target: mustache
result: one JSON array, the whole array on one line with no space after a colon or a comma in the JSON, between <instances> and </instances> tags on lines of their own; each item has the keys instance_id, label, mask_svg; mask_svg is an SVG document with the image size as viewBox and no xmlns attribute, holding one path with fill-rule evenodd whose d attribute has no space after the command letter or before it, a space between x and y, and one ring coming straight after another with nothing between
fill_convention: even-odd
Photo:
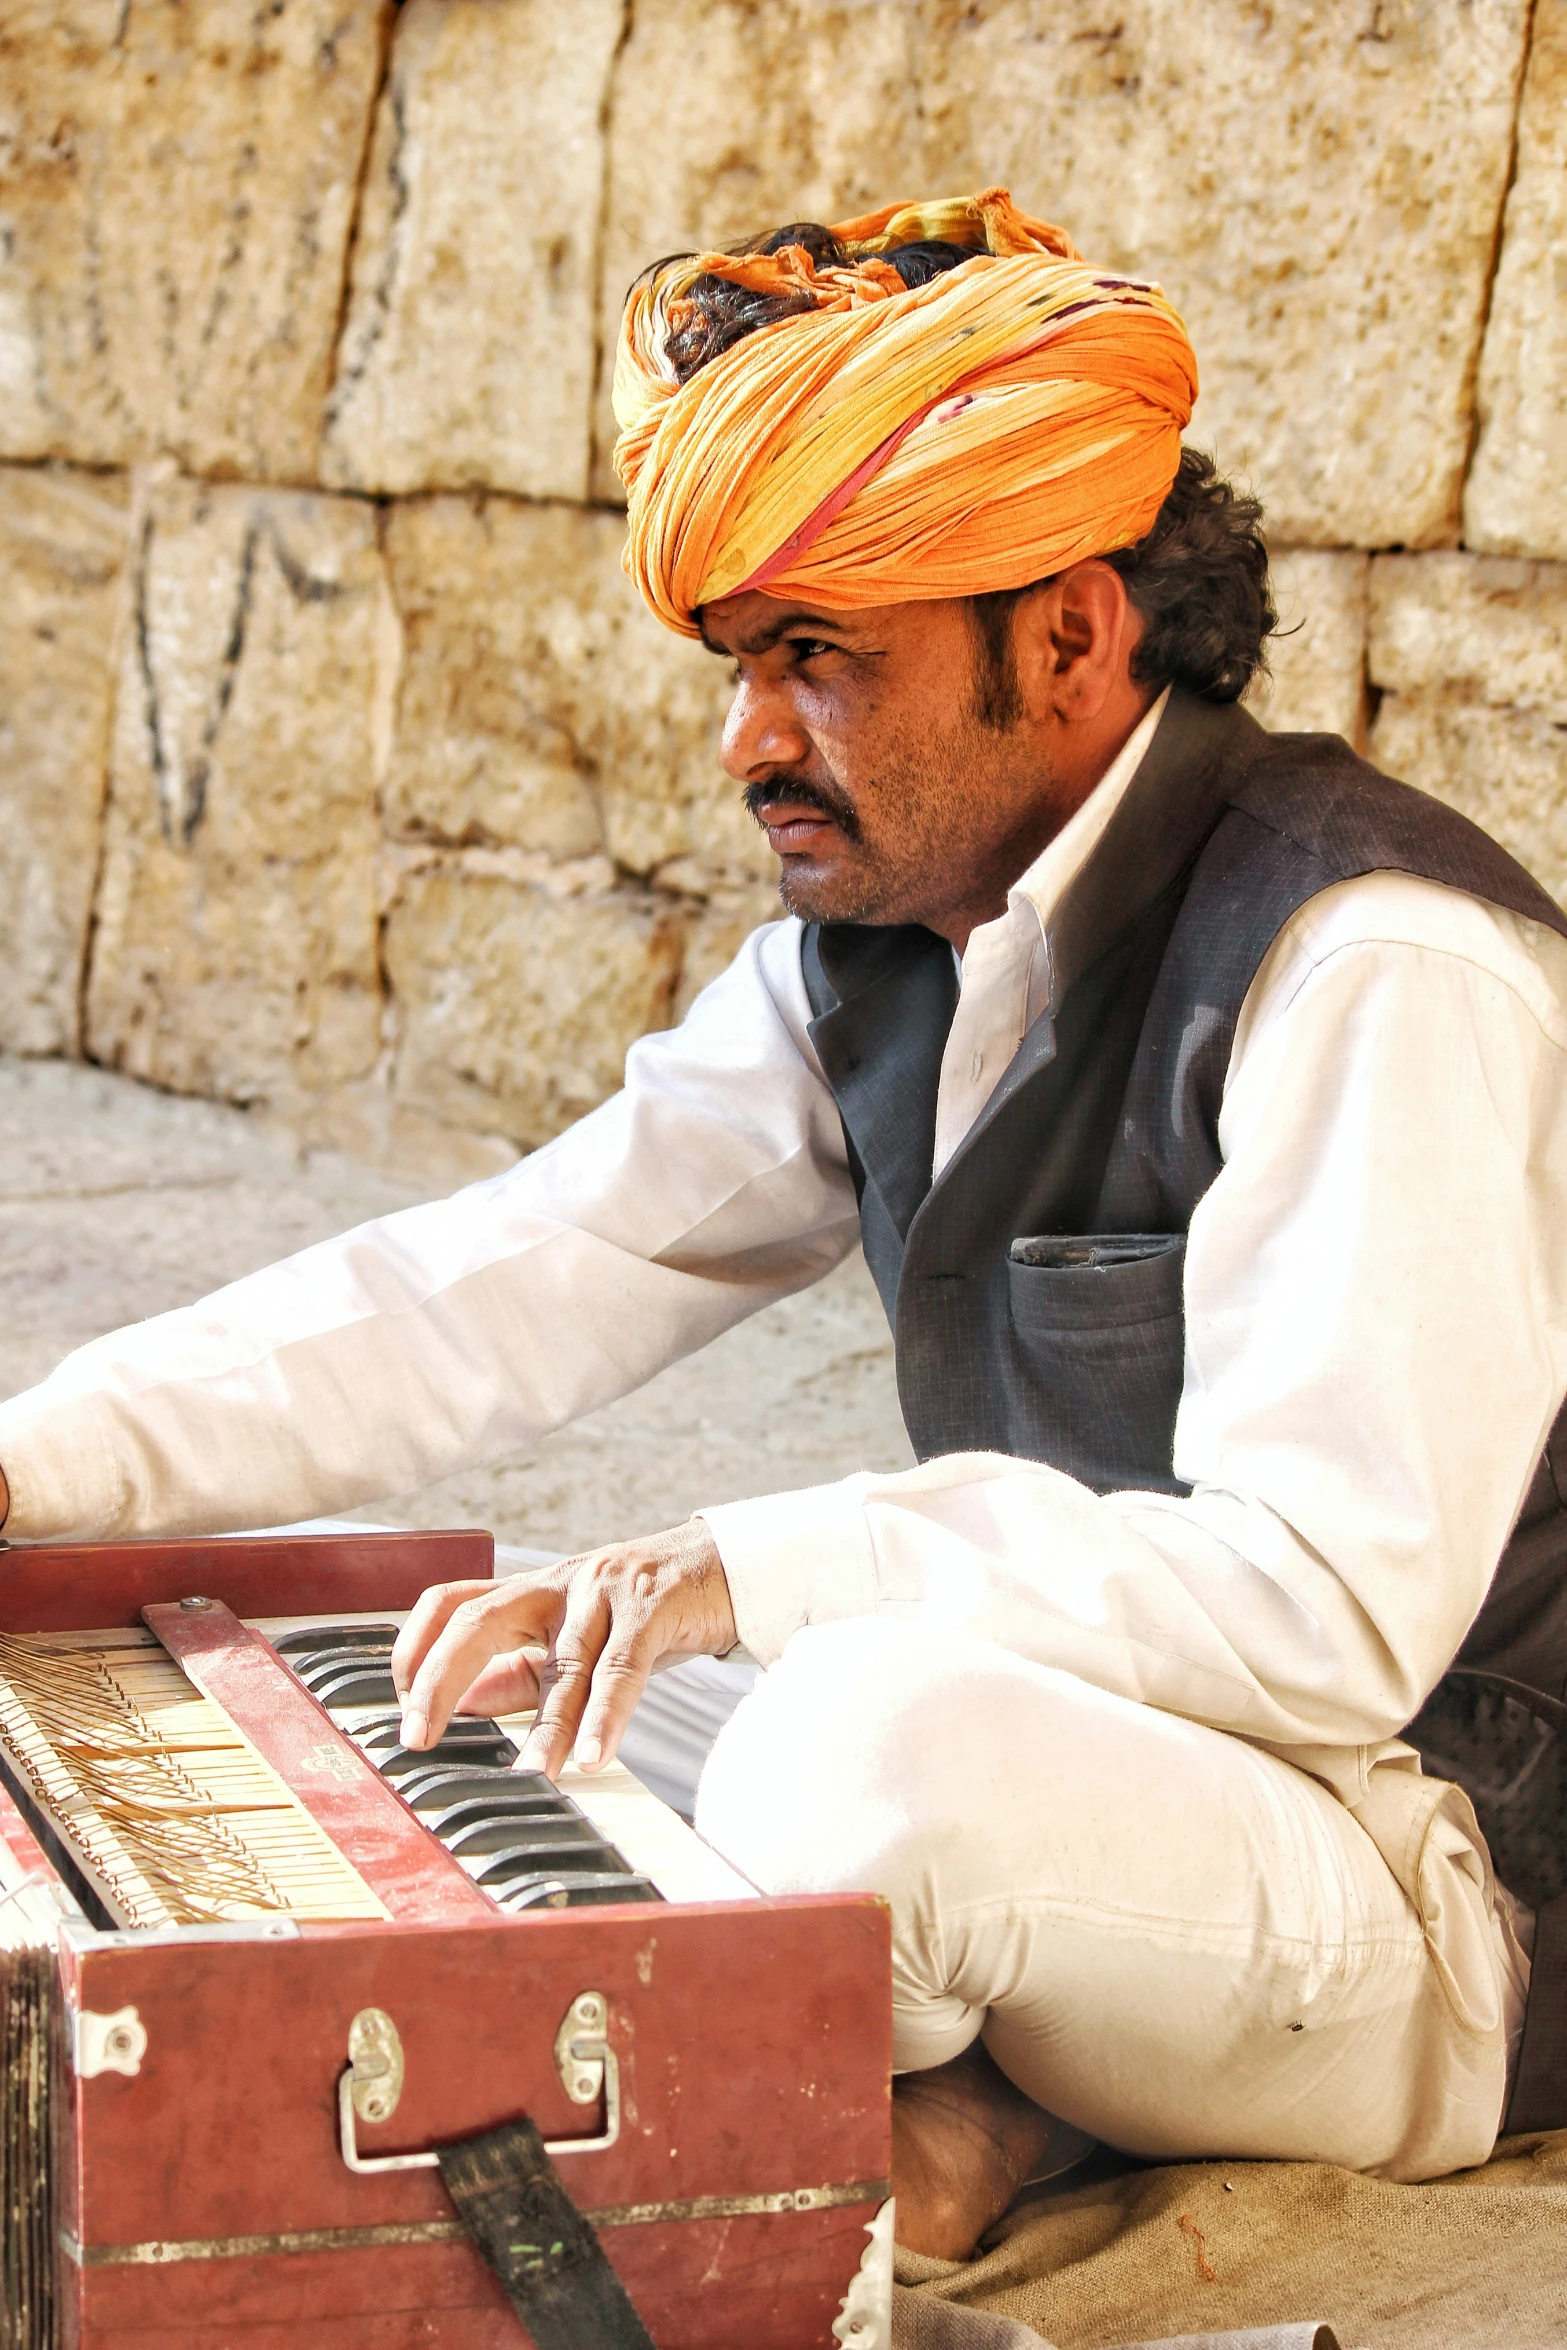
<instances>
[{"instance_id":1,"label":"mustache","mask_svg":"<svg viewBox=\"0 0 1567 2350\"><path fill-rule=\"evenodd\" d=\"M757 825L764 824L768 810L786 804L809 808L836 824L850 843L859 844L864 831L852 801L835 786L811 781L797 771L782 770L745 788L741 801Z\"/></svg>"}]
</instances>

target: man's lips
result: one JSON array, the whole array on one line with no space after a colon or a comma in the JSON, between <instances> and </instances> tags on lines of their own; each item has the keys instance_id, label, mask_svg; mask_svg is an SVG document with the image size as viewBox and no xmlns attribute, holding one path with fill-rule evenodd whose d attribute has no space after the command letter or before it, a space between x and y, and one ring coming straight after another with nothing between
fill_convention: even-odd
<instances>
[{"instance_id":1,"label":"man's lips","mask_svg":"<svg viewBox=\"0 0 1567 2350\"><path fill-rule=\"evenodd\" d=\"M822 845L827 835L838 830L835 820L818 809L783 803L762 809L759 819L766 831L771 849L780 856L808 853Z\"/></svg>"}]
</instances>

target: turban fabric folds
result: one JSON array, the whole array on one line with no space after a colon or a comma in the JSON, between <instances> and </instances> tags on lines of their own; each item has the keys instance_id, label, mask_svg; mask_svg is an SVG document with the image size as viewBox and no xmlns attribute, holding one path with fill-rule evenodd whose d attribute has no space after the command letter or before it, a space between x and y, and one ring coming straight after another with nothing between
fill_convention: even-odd
<instances>
[{"instance_id":1,"label":"turban fabric folds","mask_svg":"<svg viewBox=\"0 0 1567 2350\"><path fill-rule=\"evenodd\" d=\"M1003 189L968 198L899 205L833 229L851 265L818 267L799 244L768 255L703 253L663 264L632 289L615 363L616 464L629 495L626 567L653 611L673 629L694 636L701 606L750 587L836 609L1019 588L1081 559L1132 544L1148 530L1173 481L1196 390L1196 364L1182 324L1158 287L1090 267L1062 232L1019 213ZM692 313L689 290L698 278L723 279L756 295L782 295L801 306L746 335L680 383L665 344ZM972 258L911 289L879 254L927 238L971 248Z\"/></svg>"}]
</instances>

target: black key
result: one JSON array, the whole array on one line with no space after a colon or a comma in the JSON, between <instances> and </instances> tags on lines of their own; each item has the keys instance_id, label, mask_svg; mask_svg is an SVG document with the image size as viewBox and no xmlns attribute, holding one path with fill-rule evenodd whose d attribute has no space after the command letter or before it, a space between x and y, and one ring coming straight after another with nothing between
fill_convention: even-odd
<instances>
[{"instance_id":1,"label":"black key","mask_svg":"<svg viewBox=\"0 0 1567 2350\"><path fill-rule=\"evenodd\" d=\"M371 1645L337 1646L291 1658L291 1669L309 1685L313 1685L336 1670L348 1667L384 1665L393 1651L386 1643Z\"/></svg>"},{"instance_id":2,"label":"black key","mask_svg":"<svg viewBox=\"0 0 1567 2350\"><path fill-rule=\"evenodd\" d=\"M400 1712L377 1724L355 1723L347 1732L372 1759L377 1752L388 1753L401 1744L401 1717Z\"/></svg>"},{"instance_id":3,"label":"black key","mask_svg":"<svg viewBox=\"0 0 1567 2350\"><path fill-rule=\"evenodd\" d=\"M459 1715L450 1723L446 1723L439 1744L463 1748L463 1755L496 1770L503 1770L504 1765L492 1765L481 1753L488 1746L505 1746L506 1753L518 1753L505 1731L483 1720L468 1720L468 1715ZM425 1746L425 1753L435 1756L435 1746ZM402 1735L402 1722L398 1732Z\"/></svg>"},{"instance_id":4,"label":"black key","mask_svg":"<svg viewBox=\"0 0 1567 2350\"><path fill-rule=\"evenodd\" d=\"M353 1735L363 1740L389 1732L394 1738L400 1736L402 1710L399 1702L370 1714L369 1718L355 1725Z\"/></svg>"},{"instance_id":5,"label":"black key","mask_svg":"<svg viewBox=\"0 0 1567 2350\"><path fill-rule=\"evenodd\" d=\"M609 1904L661 1902L663 1898L647 1878L631 1875L608 1874L568 1877L541 1875L529 1877L499 1891L489 1887L502 1908L512 1913L541 1907L553 1909Z\"/></svg>"},{"instance_id":6,"label":"black key","mask_svg":"<svg viewBox=\"0 0 1567 2350\"><path fill-rule=\"evenodd\" d=\"M339 1646L289 1658L291 1669L310 1685L329 1675L333 1670L348 1666L385 1665L393 1652L386 1644Z\"/></svg>"},{"instance_id":7,"label":"black key","mask_svg":"<svg viewBox=\"0 0 1567 2350\"><path fill-rule=\"evenodd\" d=\"M611 1876L589 1880L569 1880L566 1907L610 1905L622 1903L661 1903L664 1898L649 1879L633 1875L617 1880Z\"/></svg>"},{"instance_id":8,"label":"black key","mask_svg":"<svg viewBox=\"0 0 1567 2350\"><path fill-rule=\"evenodd\" d=\"M498 1745L506 1746L510 1744L504 1733L495 1722L486 1718L454 1717L441 1734L441 1743L477 1749ZM390 1709L385 1709L381 1719L381 1727L391 1727ZM400 1736L401 1714L396 1718ZM425 1751L434 1754L433 1746Z\"/></svg>"},{"instance_id":9,"label":"black key","mask_svg":"<svg viewBox=\"0 0 1567 2350\"><path fill-rule=\"evenodd\" d=\"M372 1660L357 1667L334 1667L325 1675L305 1682L319 1702L331 1710L372 1705L383 1705L396 1700L397 1692L389 1668Z\"/></svg>"},{"instance_id":10,"label":"black key","mask_svg":"<svg viewBox=\"0 0 1567 2350\"><path fill-rule=\"evenodd\" d=\"M494 1895L504 1908L515 1911L530 1908L562 1909L569 1905L569 1891L563 1879L536 1877L522 1881L509 1896Z\"/></svg>"},{"instance_id":11,"label":"black key","mask_svg":"<svg viewBox=\"0 0 1567 2350\"><path fill-rule=\"evenodd\" d=\"M401 1743L402 1710L384 1709L354 1724L350 1733L365 1750L388 1749ZM489 1717L454 1717L446 1736L472 1736L480 1740L504 1736Z\"/></svg>"},{"instance_id":12,"label":"black key","mask_svg":"<svg viewBox=\"0 0 1567 2350\"><path fill-rule=\"evenodd\" d=\"M508 1795L558 1795L558 1791L542 1773L520 1773L502 1768L461 1764L454 1766L434 1760L426 1773L405 1776L398 1787L403 1799L422 1816L468 1797L500 1793Z\"/></svg>"},{"instance_id":13,"label":"black key","mask_svg":"<svg viewBox=\"0 0 1567 2350\"><path fill-rule=\"evenodd\" d=\"M452 1718L441 1735L439 1749L453 1748L472 1751L476 1760L480 1749L495 1747L504 1749L508 1757L515 1757L517 1750L494 1721L487 1718L458 1716ZM438 1748L434 1746L424 1751L431 1757L437 1756Z\"/></svg>"},{"instance_id":14,"label":"black key","mask_svg":"<svg viewBox=\"0 0 1567 2350\"><path fill-rule=\"evenodd\" d=\"M435 1746L422 1750L410 1750L398 1745L388 1753L377 1752L372 1758L381 1775L395 1782L423 1771L433 1764L458 1765L476 1763L503 1769L517 1758L517 1749L504 1737L486 1726L487 1735L481 1738L459 1737L450 1732Z\"/></svg>"},{"instance_id":15,"label":"black key","mask_svg":"<svg viewBox=\"0 0 1567 2350\"><path fill-rule=\"evenodd\" d=\"M451 1803L439 1810L420 1807L420 1815L432 1832L443 1842L466 1826L499 1818L517 1824L519 1830L533 1819L578 1819L582 1816L570 1799L554 1791L548 1794L520 1796L498 1792Z\"/></svg>"},{"instance_id":16,"label":"black key","mask_svg":"<svg viewBox=\"0 0 1567 2350\"><path fill-rule=\"evenodd\" d=\"M629 1873L619 1855L601 1839L590 1832L573 1841L564 1841L541 1852L536 1846L520 1840L481 1861L470 1870L476 1882L490 1889L499 1889L512 1880L547 1870L555 1874L611 1871Z\"/></svg>"},{"instance_id":17,"label":"black key","mask_svg":"<svg viewBox=\"0 0 1567 2350\"><path fill-rule=\"evenodd\" d=\"M485 1819L470 1820L449 1831L429 1823L452 1856L465 1859L478 1855L522 1849L530 1851L563 1843L576 1845L595 1833L575 1807L552 1816L514 1810ZM608 1853L613 1849L604 1841L601 1848Z\"/></svg>"},{"instance_id":18,"label":"black key","mask_svg":"<svg viewBox=\"0 0 1567 2350\"><path fill-rule=\"evenodd\" d=\"M289 1656L322 1656L334 1650L353 1652L369 1649L390 1654L398 1636L398 1626L387 1624L320 1626L299 1629L279 1636L272 1644L278 1654Z\"/></svg>"}]
</instances>

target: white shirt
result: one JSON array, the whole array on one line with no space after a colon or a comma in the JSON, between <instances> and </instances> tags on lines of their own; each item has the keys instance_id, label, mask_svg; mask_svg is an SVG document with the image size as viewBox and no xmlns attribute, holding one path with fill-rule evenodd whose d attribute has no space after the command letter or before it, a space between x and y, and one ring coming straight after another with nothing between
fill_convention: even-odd
<instances>
[{"instance_id":1,"label":"white shirt","mask_svg":"<svg viewBox=\"0 0 1567 2350\"><path fill-rule=\"evenodd\" d=\"M1187 1359L1173 1461L1191 1496L1095 1495L1050 1468L991 1455L963 1456L707 1512L729 1576L742 1641L766 1663L801 1624L872 1611L931 1617L1122 1693L1288 1750L1355 1804L1475 1616L1567 1382L1567 941L1443 886L1385 873L1327 889L1285 925L1249 990L1234 1043L1218 1132L1225 1166L1193 1217L1186 1264ZM408 1490L522 1446L624 1393L754 1310L817 1279L855 1246L858 1218L839 1119L809 1042L797 923L761 928L678 1027L632 1047L623 1092L507 1174L321 1244L187 1308L93 1342L0 1411L0 1461L12 1486L12 1540L206 1531L296 1520ZM940 1104L943 1149L968 1129L1017 1034L1020 956L1048 1003L1049 918L1137 761L1107 774L1064 857L1062 834L969 949L949 1068L981 1068Z\"/></svg>"}]
</instances>

